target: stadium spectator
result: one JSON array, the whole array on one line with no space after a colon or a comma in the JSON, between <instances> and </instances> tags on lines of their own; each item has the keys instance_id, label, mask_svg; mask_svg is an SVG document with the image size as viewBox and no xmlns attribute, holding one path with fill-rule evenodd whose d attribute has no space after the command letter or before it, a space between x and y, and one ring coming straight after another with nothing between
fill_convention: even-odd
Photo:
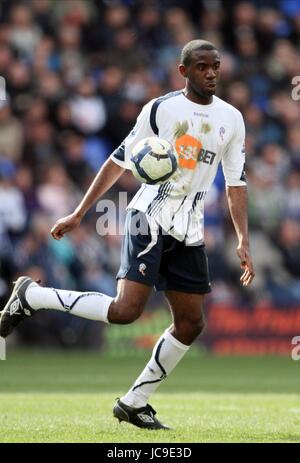
<instances>
[{"instance_id":1,"label":"stadium spectator","mask_svg":"<svg viewBox=\"0 0 300 463\"><path fill-rule=\"evenodd\" d=\"M6 101L0 101L0 158L12 161L13 162L18 162L22 156L23 140L23 130L22 126L20 122L13 114L11 110L11 106L9 97L7 97Z\"/></svg>"}]
</instances>

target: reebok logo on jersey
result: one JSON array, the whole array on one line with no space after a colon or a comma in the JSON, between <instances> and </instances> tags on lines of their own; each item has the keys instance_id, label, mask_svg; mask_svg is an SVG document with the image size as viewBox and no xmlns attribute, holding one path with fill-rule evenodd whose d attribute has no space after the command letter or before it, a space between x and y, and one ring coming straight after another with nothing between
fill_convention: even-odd
<instances>
[{"instance_id":1,"label":"reebok logo on jersey","mask_svg":"<svg viewBox=\"0 0 300 463\"><path fill-rule=\"evenodd\" d=\"M19 298L18 300L17 298L10 306L10 316L11 316L17 312L19 308L20 302Z\"/></svg>"},{"instance_id":2,"label":"reebok logo on jersey","mask_svg":"<svg viewBox=\"0 0 300 463\"><path fill-rule=\"evenodd\" d=\"M208 115L209 114L202 113L194 112L194 116L197 116L206 117L207 119Z\"/></svg>"}]
</instances>

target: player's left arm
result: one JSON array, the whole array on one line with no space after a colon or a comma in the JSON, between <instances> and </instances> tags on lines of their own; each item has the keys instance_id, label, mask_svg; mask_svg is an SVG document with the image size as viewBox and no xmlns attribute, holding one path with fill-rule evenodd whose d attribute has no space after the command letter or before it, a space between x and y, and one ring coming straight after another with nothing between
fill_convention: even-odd
<instances>
[{"instance_id":1,"label":"player's left arm","mask_svg":"<svg viewBox=\"0 0 300 463\"><path fill-rule=\"evenodd\" d=\"M255 275L253 264L250 253L249 244L248 219L248 200L247 187L245 173L245 129L242 115L238 112L235 113L236 118L235 131L222 160L222 164L226 183L226 192L229 210L236 233L238 241L237 254L240 260L240 265L243 270L243 273L240 279L244 286L250 285Z\"/></svg>"},{"instance_id":2,"label":"player's left arm","mask_svg":"<svg viewBox=\"0 0 300 463\"><path fill-rule=\"evenodd\" d=\"M228 204L230 213L238 239L237 253L240 260L240 265L244 272L243 273L240 279L243 285L246 286L250 285L255 275L255 274L249 248L248 219L248 203L247 186L228 186L226 189Z\"/></svg>"}]
</instances>

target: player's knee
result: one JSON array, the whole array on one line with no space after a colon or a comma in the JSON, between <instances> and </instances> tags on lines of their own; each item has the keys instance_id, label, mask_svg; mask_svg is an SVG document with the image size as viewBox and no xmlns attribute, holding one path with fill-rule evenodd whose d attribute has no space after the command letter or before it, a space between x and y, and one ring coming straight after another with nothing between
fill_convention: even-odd
<instances>
[{"instance_id":1,"label":"player's knee","mask_svg":"<svg viewBox=\"0 0 300 463\"><path fill-rule=\"evenodd\" d=\"M195 339L203 332L204 328L204 322L203 318L196 318L198 319L190 320L188 321L187 325L187 329L190 334L191 337Z\"/></svg>"},{"instance_id":2,"label":"player's knee","mask_svg":"<svg viewBox=\"0 0 300 463\"><path fill-rule=\"evenodd\" d=\"M121 324L130 324L134 322L134 321L138 319L141 313L140 311L135 311L131 310L131 311L123 313L120 314L118 323Z\"/></svg>"},{"instance_id":3,"label":"player's knee","mask_svg":"<svg viewBox=\"0 0 300 463\"><path fill-rule=\"evenodd\" d=\"M108 319L110 323L123 324L129 324L134 322L141 314L143 310L143 306L138 301L130 303L123 303L119 301L118 302L114 301L111 305L109 310Z\"/></svg>"},{"instance_id":4,"label":"player's knee","mask_svg":"<svg viewBox=\"0 0 300 463\"><path fill-rule=\"evenodd\" d=\"M190 344L199 336L200 336L204 329L205 323L203 317L195 318L185 319L175 324L175 328L176 332L183 343Z\"/></svg>"}]
</instances>

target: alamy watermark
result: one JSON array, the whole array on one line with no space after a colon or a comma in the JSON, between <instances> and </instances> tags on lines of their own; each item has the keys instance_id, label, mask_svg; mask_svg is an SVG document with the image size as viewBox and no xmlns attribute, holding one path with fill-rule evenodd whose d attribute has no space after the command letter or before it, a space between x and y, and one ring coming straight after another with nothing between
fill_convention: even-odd
<instances>
[{"instance_id":1,"label":"alamy watermark","mask_svg":"<svg viewBox=\"0 0 300 463\"><path fill-rule=\"evenodd\" d=\"M6 360L6 342L4 338L0 337L0 360Z\"/></svg>"},{"instance_id":2,"label":"alamy watermark","mask_svg":"<svg viewBox=\"0 0 300 463\"><path fill-rule=\"evenodd\" d=\"M292 91L291 96L294 101L299 101L300 99L300 76L294 76L291 82L291 83L294 87Z\"/></svg>"},{"instance_id":3,"label":"alamy watermark","mask_svg":"<svg viewBox=\"0 0 300 463\"><path fill-rule=\"evenodd\" d=\"M291 355L292 359L296 361L299 360L300 360L300 336L294 336L291 341L291 344L295 346L295 347L292 348Z\"/></svg>"},{"instance_id":4,"label":"alamy watermark","mask_svg":"<svg viewBox=\"0 0 300 463\"><path fill-rule=\"evenodd\" d=\"M203 204L201 201L206 196L206 191L197 193L197 201L193 199L189 200L185 197L173 198L172 205L165 206L166 197L157 195L157 198L152 201L150 206L146 209L147 219L143 213L136 212L132 214L129 222L125 221L125 228L130 226L130 234L134 236L141 235L169 234L170 228L175 233L185 233L188 223L191 219L199 221L203 215ZM124 235L123 223L128 202L128 197L127 192L119 192L118 200L102 199L96 204L96 211L101 216L97 219L96 226L96 230L99 236L114 235ZM135 210L135 204L131 207Z\"/></svg>"}]
</instances>

